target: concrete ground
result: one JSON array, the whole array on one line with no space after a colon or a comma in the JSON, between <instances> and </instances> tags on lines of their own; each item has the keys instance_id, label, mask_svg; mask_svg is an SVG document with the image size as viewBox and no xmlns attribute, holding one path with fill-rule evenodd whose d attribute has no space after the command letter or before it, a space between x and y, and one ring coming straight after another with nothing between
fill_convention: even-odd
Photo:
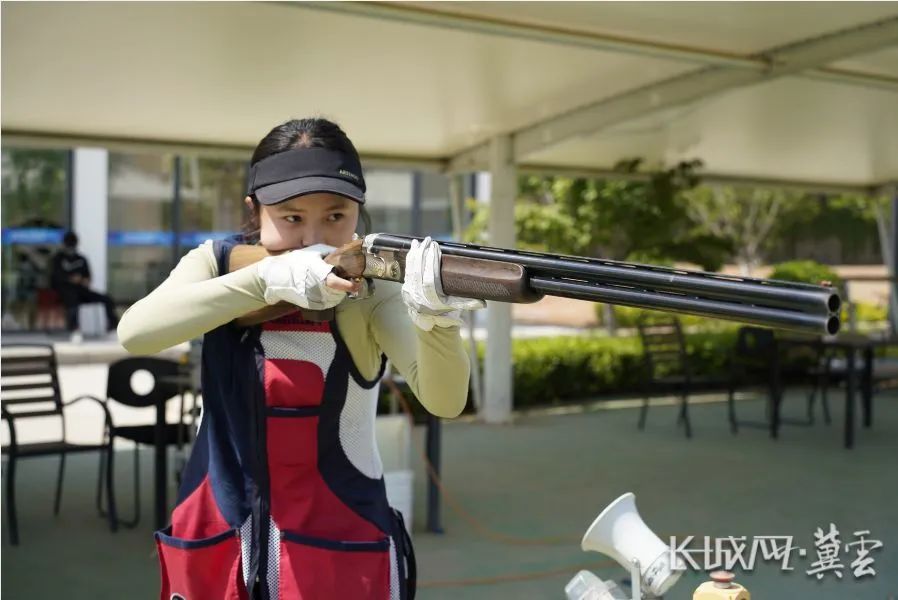
<instances>
[{"instance_id":1,"label":"concrete ground","mask_svg":"<svg viewBox=\"0 0 898 600\"><path fill-rule=\"evenodd\" d=\"M652 407L646 432L636 431L636 410L587 408L517 416L513 426L488 426L472 422L449 422L444 428L443 475L445 492L442 535L424 532L425 485L423 461L416 455L414 539L419 563L420 599L564 598L563 585L581 568L590 568L604 578L622 579L627 573L599 554L581 552L578 540L601 509L625 491L634 491L642 517L660 536L794 536L794 544L807 550L807 557L793 557L791 573L782 571L777 563L758 561L751 572L740 571L736 579L748 587L754 599L884 599L898 596L898 468L898 394L877 395L874 428L859 433L855 450L844 450L841 443L842 398L838 391L832 394L834 424L808 427L786 426L780 440L771 440L764 431L747 428L734 437L727 428L725 406L719 402L693 405L694 439L686 440L677 426L672 406ZM2 593L6 598L133 599L157 597L159 581L149 519L151 456L142 456L144 518L139 528L111 534L92 508L97 458L85 455L69 459L62 515L51 516L56 460L39 458L22 464L18 474L21 546L11 547L2 532ZM855 531L865 529L885 546L872 554L876 576L856 581L849 567L853 553L840 554L846 569L841 580L830 574L819 581L805 573L816 559L813 531L833 522L847 544ZM131 507L130 454L124 454L118 461L118 497L125 512ZM705 575L688 572L666 597L673 600L687 600ZM739 403L740 416L761 418L764 403L749 399ZM786 402L786 413L803 415L803 394L792 392ZM416 431L416 451L420 448L422 431Z\"/></svg>"}]
</instances>

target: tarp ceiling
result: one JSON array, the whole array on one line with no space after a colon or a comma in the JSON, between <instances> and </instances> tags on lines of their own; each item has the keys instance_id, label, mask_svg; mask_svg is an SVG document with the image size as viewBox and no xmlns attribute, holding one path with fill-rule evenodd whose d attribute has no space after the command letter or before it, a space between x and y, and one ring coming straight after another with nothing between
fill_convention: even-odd
<instances>
[{"instance_id":1,"label":"tarp ceiling","mask_svg":"<svg viewBox=\"0 0 898 600\"><path fill-rule=\"evenodd\" d=\"M340 121L365 156L465 170L486 168L484 144L497 135L512 135L516 163L530 168L606 170L623 158L644 157L648 167L660 167L684 159L701 158L709 174L760 179L779 179L861 187L882 185L898 180L898 2L751 3L561 2L261 3L219 2L37 3L2 4L2 125L5 144L41 140L177 145L231 150L243 156L271 126L293 116L320 114Z\"/></svg>"}]
</instances>

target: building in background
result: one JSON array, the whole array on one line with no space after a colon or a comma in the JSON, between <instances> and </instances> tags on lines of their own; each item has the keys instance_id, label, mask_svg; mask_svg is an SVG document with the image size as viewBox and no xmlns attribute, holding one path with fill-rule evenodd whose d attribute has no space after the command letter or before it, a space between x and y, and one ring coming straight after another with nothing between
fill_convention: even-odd
<instances>
[{"instance_id":1,"label":"building in background","mask_svg":"<svg viewBox=\"0 0 898 600\"><path fill-rule=\"evenodd\" d=\"M81 237L81 250L92 264L94 288L111 295L123 310L162 282L181 256L207 239L223 238L240 230L245 215L244 198L248 161L192 154L129 152L99 148L45 148L2 147L2 331L63 329L57 298L49 288L48 265L66 230L72 229ZM452 226L448 179L439 173L397 168L366 168L367 208L372 218L372 230L405 234L422 233L444 239L451 238Z\"/></svg>"}]
</instances>

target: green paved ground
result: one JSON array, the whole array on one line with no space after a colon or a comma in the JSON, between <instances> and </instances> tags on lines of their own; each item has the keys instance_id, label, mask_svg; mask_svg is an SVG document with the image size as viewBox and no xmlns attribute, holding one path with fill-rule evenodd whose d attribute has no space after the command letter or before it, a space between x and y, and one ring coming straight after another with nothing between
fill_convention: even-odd
<instances>
[{"instance_id":1,"label":"green paved ground","mask_svg":"<svg viewBox=\"0 0 898 600\"><path fill-rule=\"evenodd\" d=\"M720 403L693 406L694 438L688 442L674 424L673 408L653 407L645 433L635 431L635 410L592 411L581 414L519 417L514 426L493 427L469 423L449 423L444 429L444 476L448 490L467 512L494 532L528 539L562 537L564 544L532 545L501 543L478 531L444 503L444 536L424 533L424 481L420 463L416 479L415 536L423 599L563 598L563 586L580 566L591 562L602 577L623 577L623 570L602 564L602 556L580 552L579 537L598 512L621 493L634 491L642 516L659 533L677 535L794 535L796 544L809 550L808 558L795 558L795 571L785 574L774 563L760 563L752 573L738 575L756 599L885 599L898 595L898 395L879 395L874 430L861 431L854 451L841 448L841 396L833 393L834 425L785 428L779 441L770 440L764 431L748 429L733 438L725 425L725 408ZM149 527L111 535L92 514L94 461L86 456L71 459L63 513L57 520L51 516L55 462L36 460L20 469L20 526L24 545L13 550L3 538L2 591L4 598L155 598L158 582ZM877 577L858 583L847 569L840 581L829 575L821 583L804 574L815 558L813 530L834 521L844 538L857 529L867 529L886 546L874 554ZM666 598L687 600L703 576L688 573ZM745 416L762 416L762 403L746 401L739 408ZM787 411L799 415L804 402L796 394L789 398ZM127 505L127 477L119 479L122 501ZM561 574L519 581L545 572ZM149 482L149 455L143 472ZM846 566L853 556L843 555Z\"/></svg>"}]
</instances>

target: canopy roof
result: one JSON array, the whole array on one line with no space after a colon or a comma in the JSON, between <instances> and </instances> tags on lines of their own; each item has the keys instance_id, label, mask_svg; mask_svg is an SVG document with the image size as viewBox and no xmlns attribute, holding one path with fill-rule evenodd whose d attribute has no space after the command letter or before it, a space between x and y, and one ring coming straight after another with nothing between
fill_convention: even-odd
<instances>
[{"instance_id":1,"label":"canopy roof","mask_svg":"<svg viewBox=\"0 0 898 600\"><path fill-rule=\"evenodd\" d=\"M5 143L47 142L151 144L211 149L243 155L274 125L291 117L319 114L339 121L369 161L428 164L457 171L487 168L488 140L498 135L512 135L515 162L523 168L603 172L622 159L643 157L648 167L661 167L685 159L701 158L708 173L721 177L805 181L826 186L863 189L898 181L898 2L705 3L607 2L213 3L31 3L2 4L2 125Z\"/></svg>"}]
</instances>

